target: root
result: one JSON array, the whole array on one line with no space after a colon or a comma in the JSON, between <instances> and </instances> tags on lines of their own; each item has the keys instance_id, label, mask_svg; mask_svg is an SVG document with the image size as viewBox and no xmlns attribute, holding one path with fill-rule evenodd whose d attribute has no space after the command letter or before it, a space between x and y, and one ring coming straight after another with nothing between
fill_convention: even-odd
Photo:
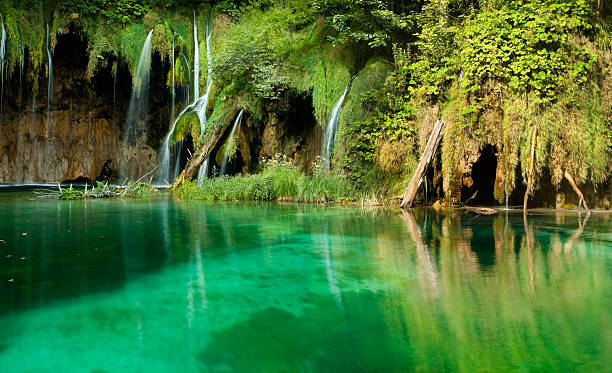
<instances>
[{"instance_id":1,"label":"root","mask_svg":"<svg viewBox=\"0 0 612 373\"><path fill-rule=\"evenodd\" d=\"M564 175L565 177L568 181L579 198L579 202L578 207L580 211L581 206L584 206L585 212L586 210L587 215L590 215L590 211L587 205L583 195L570 174L566 171L565 170Z\"/></svg>"}]
</instances>

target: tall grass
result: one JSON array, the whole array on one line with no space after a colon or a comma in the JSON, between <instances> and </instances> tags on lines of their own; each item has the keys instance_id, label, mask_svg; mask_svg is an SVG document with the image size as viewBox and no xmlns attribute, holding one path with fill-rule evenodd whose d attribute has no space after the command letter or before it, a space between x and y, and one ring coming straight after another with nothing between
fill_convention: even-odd
<instances>
[{"instance_id":1,"label":"tall grass","mask_svg":"<svg viewBox=\"0 0 612 373\"><path fill-rule=\"evenodd\" d=\"M355 199L356 192L344 177L328 173L317 163L314 168L313 175L304 174L290 163L282 159L267 161L264 165L263 171L257 174L243 175L232 177L228 176L206 179L200 183L194 182L184 182L174 190L174 195L179 198L184 199L222 201L271 201L278 200L299 202L320 203L351 200Z\"/></svg>"}]
</instances>

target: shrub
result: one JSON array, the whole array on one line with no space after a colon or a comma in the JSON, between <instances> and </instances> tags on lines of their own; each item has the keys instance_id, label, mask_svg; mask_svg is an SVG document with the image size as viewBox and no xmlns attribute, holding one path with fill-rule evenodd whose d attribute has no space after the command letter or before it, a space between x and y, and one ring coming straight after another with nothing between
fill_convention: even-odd
<instances>
[{"instance_id":1,"label":"shrub","mask_svg":"<svg viewBox=\"0 0 612 373\"><path fill-rule=\"evenodd\" d=\"M279 158L264 162L264 168L261 173L248 175L241 175L233 177L228 176L206 179L201 182L185 182L173 191L175 196L182 199L208 200L219 201L260 201L291 200L297 202L322 203L334 201L352 200L355 193L346 179L342 176L331 174L322 166L322 162L318 161L315 165L313 175L307 175L301 172L294 166L283 158Z\"/></svg>"}]
</instances>

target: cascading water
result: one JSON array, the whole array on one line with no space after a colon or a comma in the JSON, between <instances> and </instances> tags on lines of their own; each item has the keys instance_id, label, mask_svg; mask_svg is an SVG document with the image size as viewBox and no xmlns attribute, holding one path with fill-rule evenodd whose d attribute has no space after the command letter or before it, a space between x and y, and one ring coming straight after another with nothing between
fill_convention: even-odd
<instances>
[{"instance_id":1,"label":"cascading water","mask_svg":"<svg viewBox=\"0 0 612 373\"><path fill-rule=\"evenodd\" d=\"M206 111L208 105L210 92L213 83L212 76L212 59L211 48L212 26L213 19L212 18L212 9L211 9L209 17L207 24L206 35L207 64L207 88L202 100L200 107L197 110L197 114L200 120L201 128L200 134L202 134L204 130L206 122L207 122Z\"/></svg>"},{"instance_id":2,"label":"cascading water","mask_svg":"<svg viewBox=\"0 0 612 373\"><path fill-rule=\"evenodd\" d=\"M186 55L183 53L181 53L181 59L184 70L185 68L187 73L186 76L190 77L189 78L187 93L187 101L189 104L190 100L190 94L192 82L192 78L189 64Z\"/></svg>"},{"instance_id":3,"label":"cascading water","mask_svg":"<svg viewBox=\"0 0 612 373\"><path fill-rule=\"evenodd\" d=\"M175 107L175 38L177 34L178 33L174 32L173 33L171 44L172 55L171 56L171 69L172 73L171 82L171 111L170 115L171 121L172 123L174 121Z\"/></svg>"},{"instance_id":4,"label":"cascading water","mask_svg":"<svg viewBox=\"0 0 612 373\"><path fill-rule=\"evenodd\" d=\"M117 76L117 72L115 69L112 74L113 76L113 109L112 114L113 112L113 118L115 118L116 100L116 94Z\"/></svg>"},{"instance_id":5,"label":"cascading water","mask_svg":"<svg viewBox=\"0 0 612 373\"><path fill-rule=\"evenodd\" d=\"M194 43L194 83L193 87L194 91L194 102L199 98L199 94L200 62L198 38L198 30L196 21L196 17L195 10L193 10L193 21Z\"/></svg>"},{"instance_id":6,"label":"cascading water","mask_svg":"<svg viewBox=\"0 0 612 373\"><path fill-rule=\"evenodd\" d=\"M198 109L197 114L200 120L201 126L200 134L202 134L207 122L206 111L208 104L213 81L212 78L212 61L211 44L213 16L212 9L211 9L207 25L206 37L207 59L207 89L202 101L202 106ZM209 159L206 159L204 163L200 168L197 179L199 182L208 177L208 169Z\"/></svg>"},{"instance_id":7,"label":"cascading water","mask_svg":"<svg viewBox=\"0 0 612 373\"><path fill-rule=\"evenodd\" d=\"M222 163L220 170L220 177L226 174L227 164L231 148L233 147L233 143L235 138L235 136L239 135L240 131L240 126L242 118L244 112L243 108L238 115L235 121L227 143L225 147L224 157ZM237 127L239 129L236 131Z\"/></svg>"},{"instance_id":8,"label":"cascading water","mask_svg":"<svg viewBox=\"0 0 612 373\"><path fill-rule=\"evenodd\" d=\"M324 140L322 145L322 149L321 153L325 162L326 169L329 170L330 164L331 149L333 145L337 129L339 118L341 108L346 97L350 89L353 79L354 81L355 75L349 81L346 88L344 92L337 102L332 111L327 125L325 129Z\"/></svg>"},{"instance_id":9,"label":"cascading water","mask_svg":"<svg viewBox=\"0 0 612 373\"><path fill-rule=\"evenodd\" d=\"M1 73L0 71L1 78L0 76L1 81L0 96L0 122L2 118L3 108L3 98L4 76L4 70L6 50L6 41L7 37L2 15L0 18L1 35L0 44L0 67Z\"/></svg>"},{"instance_id":10,"label":"cascading water","mask_svg":"<svg viewBox=\"0 0 612 373\"><path fill-rule=\"evenodd\" d=\"M204 179L208 178L209 160L209 158L207 158L203 163L198 172L197 180L198 182L202 182Z\"/></svg>"},{"instance_id":11,"label":"cascading water","mask_svg":"<svg viewBox=\"0 0 612 373\"><path fill-rule=\"evenodd\" d=\"M193 14L194 42L194 82L193 86L194 90L194 102L186 107L171 124L170 130L162 143L159 153L159 159L162 164L158 179L159 182L172 182L178 175L178 171L180 167L180 154L183 146L175 146L178 150L175 162L173 175L171 175L171 160L172 150L170 144L171 139L177 124L182 115L194 107L194 105L198 102L199 88L199 51L195 10L194 9ZM186 56L183 53L181 56L184 66L188 67ZM174 71L173 74L173 85L172 89L174 90Z\"/></svg>"},{"instance_id":12,"label":"cascading water","mask_svg":"<svg viewBox=\"0 0 612 373\"><path fill-rule=\"evenodd\" d=\"M19 38L19 46L20 50L19 63L19 95L18 99L19 113L19 117L21 117L21 110L23 95L22 83L23 79L24 61L24 48L21 39L20 35Z\"/></svg>"},{"instance_id":13,"label":"cascading water","mask_svg":"<svg viewBox=\"0 0 612 373\"><path fill-rule=\"evenodd\" d=\"M52 124L50 120L50 112L51 106L53 102L52 98L53 86L53 71L52 58L50 48L50 35L49 26L47 22L46 27L46 48L48 60L48 85L47 108L47 131L51 124L51 132L53 131Z\"/></svg>"},{"instance_id":14,"label":"cascading water","mask_svg":"<svg viewBox=\"0 0 612 373\"><path fill-rule=\"evenodd\" d=\"M132 86L132 90L124 135L124 152L126 152L128 146L133 146L141 136L140 132L146 130L146 116L148 115L149 99L149 86L151 62L151 41L153 30L151 30L148 35L143 46L140 57L136 73L133 79ZM137 176L129 174L127 164L128 160L125 153L124 155L121 172L122 179Z\"/></svg>"},{"instance_id":15,"label":"cascading water","mask_svg":"<svg viewBox=\"0 0 612 373\"><path fill-rule=\"evenodd\" d=\"M206 114L212 83L212 66L211 43L213 15L211 8L206 31L206 43L208 67L207 84L207 90L203 96L199 96L200 67L196 17L194 12L194 66L193 83L194 101L189 105L174 119L169 132L164 139L159 153L162 164L159 179L162 182L169 182L177 178L180 171L180 155L182 152L182 144L179 140L175 149L169 144L177 124L181 117L189 112L195 112L200 122L201 130L200 132L203 133L207 119ZM171 156L175 154L174 169L171 175ZM187 59L183 53L181 57L184 66L188 68ZM204 177L208 171L200 171L197 177Z\"/></svg>"}]
</instances>

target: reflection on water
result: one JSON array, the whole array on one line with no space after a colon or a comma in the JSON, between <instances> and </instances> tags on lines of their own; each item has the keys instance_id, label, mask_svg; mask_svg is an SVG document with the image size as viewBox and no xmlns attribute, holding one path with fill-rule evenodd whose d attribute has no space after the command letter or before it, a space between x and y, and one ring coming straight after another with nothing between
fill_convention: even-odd
<instances>
[{"instance_id":1,"label":"reflection on water","mask_svg":"<svg viewBox=\"0 0 612 373\"><path fill-rule=\"evenodd\" d=\"M612 238L609 215L544 214L526 217L513 213L485 216L427 210L404 212L339 207L209 204L162 199L151 201L29 201L27 192L0 193L0 330L0 366L3 372L34 371L160 371L263 371L274 372L299 371L605 371L610 365L612 318Z\"/></svg>"}]
</instances>

